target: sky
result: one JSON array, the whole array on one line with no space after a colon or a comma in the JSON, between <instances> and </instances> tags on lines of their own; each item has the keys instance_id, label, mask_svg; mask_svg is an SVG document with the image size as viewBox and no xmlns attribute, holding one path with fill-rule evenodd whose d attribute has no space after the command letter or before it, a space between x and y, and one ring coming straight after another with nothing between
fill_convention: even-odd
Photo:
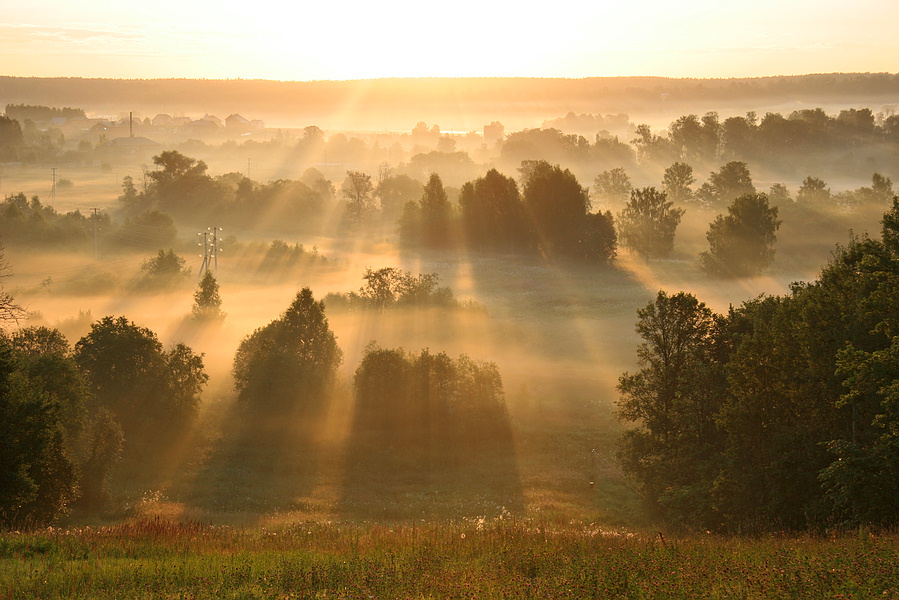
<instances>
[{"instance_id":1,"label":"sky","mask_svg":"<svg viewBox=\"0 0 899 600\"><path fill-rule=\"evenodd\" d=\"M701 0L557 1L539 3L478 0L432 3L417 0L347 1L259 0L250 1L134 0L0 0L0 75L50 77L261 79L312 81L404 77L590 77L594 76L749 77L840 72L899 72L899 0Z\"/></svg>"}]
</instances>

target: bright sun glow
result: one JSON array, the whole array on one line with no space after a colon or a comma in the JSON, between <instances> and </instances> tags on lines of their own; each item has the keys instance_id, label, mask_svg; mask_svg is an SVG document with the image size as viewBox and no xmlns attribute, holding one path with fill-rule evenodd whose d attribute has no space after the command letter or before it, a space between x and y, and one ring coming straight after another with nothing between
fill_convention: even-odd
<instances>
[{"instance_id":1,"label":"bright sun glow","mask_svg":"<svg viewBox=\"0 0 899 600\"><path fill-rule=\"evenodd\" d=\"M1 0L3 20L0 24L0 75L27 76L245 78L293 80L351 79L388 77L483 76L581 77L595 76L656 75L678 77L731 77L828 72L894 72L899 42L889 29L875 24L899 22L899 4L893 0L862 0L852 3L834 0L783 2L771 0L738 1L694 0L683 3L652 1L582 3L568 0L538 6L465 0L447 5L396 0L380 3L284 3L279 1L190 3L161 0L153 3L103 0L87 3L41 0L15 3Z\"/></svg>"}]
</instances>

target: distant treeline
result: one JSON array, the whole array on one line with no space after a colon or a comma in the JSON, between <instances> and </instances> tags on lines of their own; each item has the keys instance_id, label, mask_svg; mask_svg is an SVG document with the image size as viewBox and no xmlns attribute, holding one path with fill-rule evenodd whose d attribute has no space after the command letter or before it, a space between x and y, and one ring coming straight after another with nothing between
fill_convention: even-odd
<instances>
[{"instance_id":1,"label":"distant treeline","mask_svg":"<svg viewBox=\"0 0 899 600\"><path fill-rule=\"evenodd\" d=\"M814 101L860 99L899 93L899 74L879 73L855 73L732 79L677 79L658 77L622 77L571 79L512 78L438 78L295 82L253 80L130 79L42 78L0 77L0 89L6 102L54 104L67 103L101 108L156 105L173 107L176 99L182 99L183 107L192 106L207 110L233 110L235 106L247 111L304 114L330 114L334 106L345 106L349 99L369 112L393 111L400 101L406 114L432 113L446 107L478 106L496 114L515 113L522 107L563 105L578 110L627 110L628 106L653 107L699 101L706 103L733 100L747 101L788 97L793 100Z\"/></svg>"},{"instance_id":2,"label":"distant treeline","mask_svg":"<svg viewBox=\"0 0 899 600\"><path fill-rule=\"evenodd\" d=\"M80 108L53 108L45 106L36 105L14 104L6 104L5 111L7 117L18 121L23 122L27 119L37 123L45 123L57 117L69 119L74 118L85 118L85 111Z\"/></svg>"}]
</instances>

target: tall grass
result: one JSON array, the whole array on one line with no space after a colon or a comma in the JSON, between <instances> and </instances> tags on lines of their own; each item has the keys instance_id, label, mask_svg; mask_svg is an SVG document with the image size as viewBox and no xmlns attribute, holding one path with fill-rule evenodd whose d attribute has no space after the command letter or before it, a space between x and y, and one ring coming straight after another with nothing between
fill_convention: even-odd
<instances>
[{"instance_id":1,"label":"tall grass","mask_svg":"<svg viewBox=\"0 0 899 600\"><path fill-rule=\"evenodd\" d=\"M494 520L476 519L439 523L419 522L393 525L328 523L298 523L273 529L216 527L159 520L149 520L96 529L54 530L25 534L12 532L0 535L0 598L658 598L899 598L899 535L878 536L725 538L711 536L664 540L661 536L614 532L583 524L549 525L537 521L516 519L506 514Z\"/></svg>"}]
</instances>

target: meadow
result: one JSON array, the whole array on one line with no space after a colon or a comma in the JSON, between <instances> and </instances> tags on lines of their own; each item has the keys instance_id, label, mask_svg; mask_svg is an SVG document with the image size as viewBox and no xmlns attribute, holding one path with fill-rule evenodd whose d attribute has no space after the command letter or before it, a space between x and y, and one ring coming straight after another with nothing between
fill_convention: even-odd
<instances>
[{"instance_id":1,"label":"meadow","mask_svg":"<svg viewBox=\"0 0 899 600\"><path fill-rule=\"evenodd\" d=\"M272 528L217 527L155 519L98 528L61 529L30 533L5 533L0 536L0 597L9 598L437 598L899 598L899 539L895 534L873 535L866 531L831 537L770 536L759 538L721 538L709 534L667 539L660 533L630 534L583 523L521 519L505 514L492 519L469 519L437 523L422 520L388 525L328 522L304 522Z\"/></svg>"},{"instance_id":2,"label":"meadow","mask_svg":"<svg viewBox=\"0 0 899 600\"><path fill-rule=\"evenodd\" d=\"M820 597L840 598L899 597L896 535L857 531L815 536L722 537L660 530L614 459L621 426L615 416L617 378L636 364L635 314L661 289L691 291L718 313L763 294L786 294L792 281L813 281L837 245L854 233L877 232L883 207L800 209L782 206L776 263L765 275L737 280L710 279L701 272L695 258L707 246L704 233L717 211L692 205L683 220L671 258L644 260L623 250L610 268L459 252L409 253L385 238L351 239L305 236L301 243L314 252L291 266L264 268L265 248L277 234L258 230L225 248L218 274L226 319L203 329L189 324L193 277L170 289L150 293L136 291L132 281L155 246L104 256L6 247L15 274L7 281L31 313L27 324L56 326L74 343L99 317L121 314L157 332L165 345L183 341L203 354L210 379L195 426L167 453L146 466L132 460L116 469L110 483L111 502L101 514L73 511L49 530L0 533L0 597L21 598L243 598L668 597L757 598ZM386 348L423 349L495 362L502 374L513 442L501 452L473 457L467 464L436 467L388 449L377 461L354 439L352 378L368 343ZM231 366L239 341L280 314L300 287L310 286L318 298L359 289L363 270L390 265L414 273L436 273L464 305L375 311L326 310L344 357L328 413L310 438L247 426L236 411ZM141 169L125 164L65 173L75 184L59 190L54 202L59 211L115 206L121 175ZM5 173L0 191L46 189L46 171L35 167ZM177 249L196 270L193 230L182 227Z\"/></svg>"}]
</instances>

